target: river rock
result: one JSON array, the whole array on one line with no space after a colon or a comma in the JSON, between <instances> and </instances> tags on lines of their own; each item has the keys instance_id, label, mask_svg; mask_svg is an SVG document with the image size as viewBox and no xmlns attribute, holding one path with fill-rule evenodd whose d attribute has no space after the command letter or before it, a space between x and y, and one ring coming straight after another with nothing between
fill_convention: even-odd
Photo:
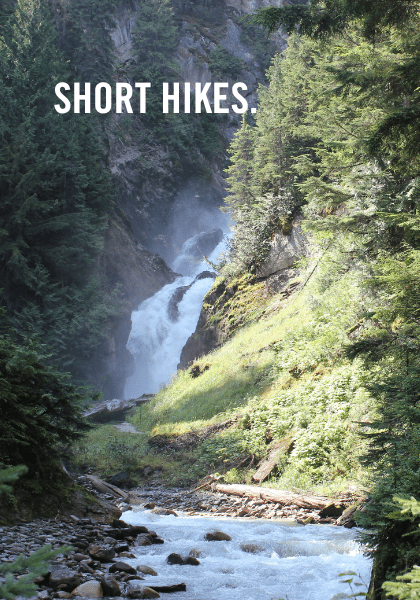
<instances>
[{"instance_id":1,"label":"river rock","mask_svg":"<svg viewBox=\"0 0 420 600\"><path fill-rule=\"evenodd\" d=\"M127 471L122 471L106 479L106 482L123 489L131 489L136 486L133 481L129 472Z\"/></svg>"},{"instance_id":2,"label":"river rock","mask_svg":"<svg viewBox=\"0 0 420 600\"><path fill-rule=\"evenodd\" d=\"M126 543L120 543L122 542L115 544L114 549L114 551L118 554L122 552L129 552L129 545Z\"/></svg>"},{"instance_id":3,"label":"river rock","mask_svg":"<svg viewBox=\"0 0 420 600\"><path fill-rule=\"evenodd\" d=\"M75 553L73 556L73 560L78 561L76 562L87 561L85 560L89 561L90 560L89 556L79 553Z\"/></svg>"},{"instance_id":4,"label":"river rock","mask_svg":"<svg viewBox=\"0 0 420 600\"><path fill-rule=\"evenodd\" d=\"M196 276L195 281L199 281L199 280L211 278L214 279L217 277L217 273L216 273L213 271L206 271L202 271L202 272Z\"/></svg>"},{"instance_id":5,"label":"river rock","mask_svg":"<svg viewBox=\"0 0 420 600\"><path fill-rule=\"evenodd\" d=\"M94 574L94 569L91 567L90 567L88 563L84 561L83 560L80 564L79 568L79 572L84 573Z\"/></svg>"},{"instance_id":6,"label":"river rock","mask_svg":"<svg viewBox=\"0 0 420 600\"><path fill-rule=\"evenodd\" d=\"M158 574L154 569L146 565L137 565L136 570L144 574L153 576L157 576Z\"/></svg>"},{"instance_id":7,"label":"river rock","mask_svg":"<svg viewBox=\"0 0 420 600\"><path fill-rule=\"evenodd\" d=\"M171 509L167 509L159 507L155 507L151 512L155 514L162 515L173 515L177 517L178 516L176 512L175 511Z\"/></svg>"},{"instance_id":8,"label":"river rock","mask_svg":"<svg viewBox=\"0 0 420 600\"><path fill-rule=\"evenodd\" d=\"M123 562L118 561L110 566L108 570L110 572L108 573L124 572L130 574L136 574L136 572L135 568L128 564Z\"/></svg>"},{"instance_id":9,"label":"river rock","mask_svg":"<svg viewBox=\"0 0 420 600\"><path fill-rule=\"evenodd\" d=\"M129 526L130 532L131 534L135 534L136 535L146 533L144 534L149 534L150 532L148 528L144 526L139 525L135 525L130 527Z\"/></svg>"},{"instance_id":10,"label":"river rock","mask_svg":"<svg viewBox=\"0 0 420 600\"><path fill-rule=\"evenodd\" d=\"M149 536L149 534L142 534L138 535L135 541L135 545L138 546L145 546L152 545L152 541Z\"/></svg>"},{"instance_id":11,"label":"river rock","mask_svg":"<svg viewBox=\"0 0 420 600\"><path fill-rule=\"evenodd\" d=\"M92 580L84 583L80 585L72 591L73 596L77 596L91 598L95 598L102 597L103 593L101 585L98 581Z\"/></svg>"},{"instance_id":12,"label":"river rock","mask_svg":"<svg viewBox=\"0 0 420 600\"><path fill-rule=\"evenodd\" d=\"M221 531L215 531L211 532L209 532L203 537L208 541L229 541L233 538L227 534Z\"/></svg>"},{"instance_id":13,"label":"river rock","mask_svg":"<svg viewBox=\"0 0 420 600\"><path fill-rule=\"evenodd\" d=\"M106 548L98 546L91 546L88 550L89 555L95 560L102 562L109 562L115 557L116 553L113 548Z\"/></svg>"},{"instance_id":14,"label":"river rock","mask_svg":"<svg viewBox=\"0 0 420 600\"><path fill-rule=\"evenodd\" d=\"M152 588L143 586L138 584L139 583L131 582L128 585L126 592L127 597L135 599L143 599L160 598L160 594Z\"/></svg>"},{"instance_id":15,"label":"river rock","mask_svg":"<svg viewBox=\"0 0 420 600\"><path fill-rule=\"evenodd\" d=\"M153 586L153 590L157 592L167 593L182 592L187 590L185 582L180 584L169 585L159 586Z\"/></svg>"},{"instance_id":16,"label":"river rock","mask_svg":"<svg viewBox=\"0 0 420 600\"><path fill-rule=\"evenodd\" d=\"M191 550L190 549L189 556L195 558L199 558L205 556L204 552L199 549L195 548Z\"/></svg>"},{"instance_id":17,"label":"river rock","mask_svg":"<svg viewBox=\"0 0 420 600\"><path fill-rule=\"evenodd\" d=\"M167 563L173 565L171 564L176 564L180 565L184 564L184 560L182 556L180 554L176 553L171 553L167 558Z\"/></svg>"},{"instance_id":18,"label":"river rock","mask_svg":"<svg viewBox=\"0 0 420 600\"><path fill-rule=\"evenodd\" d=\"M81 579L77 572L63 566L52 566L51 568L49 580L49 585L54 588L58 588L60 586L62 590L70 592L81 583Z\"/></svg>"},{"instance_id":19,"label":"river rock","mask_svg":"<svg viewBox=\"0 0 420 600\"><path fill-rule=\"evenodd\" d=\"M101 577L101 584L104 595L108 597L120 596L121 594L120 586L119 585L115 578L108 574Z\"/></svg>"},{"instance_id":20,"label":"river rock","mask_svg":"<svg viewBox=\"0 0 420 600\"><path fill-rule=\"evenodd\" d=\"M319 512L319 516L322 518L329 517L338 517L342 515L345 508L345 506L341 505L337 505L332 503L328 505Z\"/></svg>"},{"instance_id":21,"label":"river rock","mask_svg":"<svg viewBox=\"0 0 420 600\"><path fill-rule=\"evenodd\" d=\"M240 546L241 550L245 552L250 553L256 554L264 551L264 548L258 545L259 544L247 543L241 543Z\"/></svg>"}]
</instances>

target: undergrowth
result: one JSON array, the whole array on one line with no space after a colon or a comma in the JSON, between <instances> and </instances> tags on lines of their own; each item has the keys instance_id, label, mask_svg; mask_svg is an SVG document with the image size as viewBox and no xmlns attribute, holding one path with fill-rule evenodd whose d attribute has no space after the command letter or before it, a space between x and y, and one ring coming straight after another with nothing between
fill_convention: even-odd
<instances>
[{"instance_id":1,"label":"undergrowth","mask_svg":"<svg viewBox=\"0 0 420 600\"><path fill-rule=\"evenodd\" d=\"M314 271L314 261L300 276L300 284L287 300L280 294L263 299L261 283L244 279L229 304L230 317L241 325L220 348L195 362L200 368L198 377L193 377L190 369L178 372L171 382L130 419L143 435L123 434L110 427L103 427L90 433L85 441L78 444L76 453L79 464L94 465L105 473L128 467L133 470L152 461L162 466L164 479L171 483L191 484L208 474L217 472L230 482L250 482L259 460L266 456L274 442L286 439L293 440L289 452L279 459L276 471L264 485L286 489L296 488L328 493L366 485L368 473L360 467L359 458L365 449L365 443L359 435L364 422L368 423L373 417L373 404L364 386L366 374L361 360L346 358L345 349L354 334L354 326L363 327L359 307L368 308L369 300L363 286L364 274L355 261L351 269L343 268L342 253L348 250L337 243L324 257ZM177 449L151 448L147 443L148 436L165 435L169 438L223 421L231 421L231 425L222 431L189 447ZM244 313L256 311L255 303L238 301L238 297L253 298L253 286L264 304L257 319L244 324L247 318Z\"/></svg>"}]
</instances>

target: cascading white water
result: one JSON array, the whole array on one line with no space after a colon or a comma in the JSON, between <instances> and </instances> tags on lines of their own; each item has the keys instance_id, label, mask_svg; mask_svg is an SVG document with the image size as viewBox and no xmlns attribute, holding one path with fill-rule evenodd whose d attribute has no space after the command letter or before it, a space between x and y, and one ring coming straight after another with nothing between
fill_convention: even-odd
<instances>
[{"instance_id":1,"label":"cascading white water","mask_svg":"<svg viewBox=\"0 0 420 600\"><path fill-rule=\"evenodd\" d=\"M136 559L127 560L131 565L145 564L156 570L158 576L145 576L144 585L168 585L185 582L187 587L187 592L165 595L166 599L188 600L192 599L221 600L331 600L336 593L338 598L353 593L348 585L339 582L350 577L339 577L340 573L355 571L358 576L353 579L363 585L353 588L358 592L366 592L370 580L371 560L363 555L363 549L356 541L356 531L328 525L312 525L302 526L290 522L244 519L218 519L202 517L170 516L159 516L140 508L124 513L124 520L131 524L140 524L156 531L165 541L162 545L135 547ZM202 553L199 566L179 565L167 565L166 558L174 552L186 557L192 549ZM208 542L204 539L205 534L215 528L231 535L232 541ZM253 552L243 550L251 545Z\"/></svg>"},{"instance_id":2,"label":"cascading white water","mask_svg":"<svg viewBox=\"0 0 420 600\"><path fill-rule=\"evenodd\" d=\"M146 393L155 393L164 385L169 382L172 375L176 372L182 350L186 342L195 329L199 317L204 296L214 282L211 276L196 280L197 275L209 269L209 265L190 254L199 236L195 235L184 243L180 254L175 260L172 267L175 272L180 272L184 275L163 288L152 297L141 303L137 310L132 313L132 327L127 346L135 361L134 375L127 379L125 390L125 398L134 398ZM170 313L170 303L177 289L190 286L185 292L177 305L177 314L175 319ZM226 243L223 239L208 257L211 262L216 261L219 255L225 250Z\"/></svg>"}]
</instances>

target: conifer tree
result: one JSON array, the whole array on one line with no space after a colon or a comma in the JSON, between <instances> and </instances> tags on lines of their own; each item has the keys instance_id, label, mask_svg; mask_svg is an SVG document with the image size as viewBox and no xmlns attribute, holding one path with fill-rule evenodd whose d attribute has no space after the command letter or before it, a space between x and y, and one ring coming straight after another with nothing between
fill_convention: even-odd
<instances>
[{"instance_id":1,"label":"conifer tree","mask_svg":"<svg viewBox=\"0 0 420 600\"><path fill-rule=\"evenodd\" d=\"M56 36L47 4L42 0L17 0L14 11L0 33L0 93L2 100L0 107L0 194L2 198L0 209L0 247L1 299L19 328L35 331L52 348L56 363L66 370L70 368L80 376L83 362L103 338L105 321L116 305L116 299L106 298L95 275L94 263L102 244L104 230L107 225L106 210L110 209L112 200L109 176L104 167L101 145L91 115L80 115L76 120L70 115L59 115L54 109L54 89L56 82L69 79L68 67L56 45ZM78 367L75 363L76 356L81 359Z\"/></svg>"}]
</instances>

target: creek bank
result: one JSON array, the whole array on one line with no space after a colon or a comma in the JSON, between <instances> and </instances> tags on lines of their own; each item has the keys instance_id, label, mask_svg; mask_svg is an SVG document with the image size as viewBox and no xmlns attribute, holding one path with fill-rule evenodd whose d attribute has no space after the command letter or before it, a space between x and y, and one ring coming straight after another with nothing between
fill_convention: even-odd
<instances>
[{"instance_id":1,"label":"creek bank","mask_svg":"<svg viewBox=\"0 0 420 600\"><path fill-rule=\"evenodd\" d=\"M236 498L229 494L208 490L185 490L181 488L168 489L160 486L156 479L147 487L126 491L105 483L95 476L79 476L76 481L95 497L98 503L107 503L114 508L107 516L109 525L102 514L85 518L74 515L52 519L38 519L28 522L22 521L11 526L0 526L0 562L12 562L20 554L29 555L45 544L51 544L53 549L72 544L74 549L67 555L59 555L52 561L49 574L37 580L39 588L37 596L40 600L56 598L68 599L82 597L123 597L136 598L157 597L162 593L172 593L185 590L185 583L177 580L178 572L174 570L174 580L162 582L161 578L153 585L156 572L147 563L134 568L130 560L137 557L133 550L149 546L165 544L165 537L143 525L129 525L120 519L112 518L113 515L127 512L137 506L137 510L144 511L145 523L150 521L149 515L162 515L208 517L224 517L247 518L255 523L257 519L287 520L296 524L315 523L336 523L336 516L321 516L319 511L313 511L293 505L283 506L277 503L249 497ZM200 565L199 554L193 552L187 557L182 556L182 565ZM244 553L256 553L256 549L245 540L240 547ZM334 500L347 505L354 503L354 496L348 495ZM217 540L228 540L228 534L216 529L220 535ZM209 530L208 535L215 533Z\"/></svg>"},{"instance_id":2,"label":"creek bank","mask_svg":"<svg viewBox=\"0 0 420 600\"><path fill-rule=\"evenodd\" d=\"M363 499L359 494L347 492L333 498L316 497L320 502L317 506L314 497L307 492L294 493L256 486L225 485L208 478L197 489L189 490L182 488L167 488L159 484L159 474L150 470L150 479L148 484L140 488L131 489L127 492L106 483L91 475L83 476L78 479L90 492L95 494L103 501L116 501L118 507L123 513L136 505L152 511L156 514L179 514L184 513L190 516L198 516L267 519L292 519L301 524L335 524L350 528L355 526L354 515L357 509L362 510ZM238 488L242 488L243 494L239 497L234 493ZM312 507L310 503L308 499L312 499Z\"/></svg>"}]
</instances>

